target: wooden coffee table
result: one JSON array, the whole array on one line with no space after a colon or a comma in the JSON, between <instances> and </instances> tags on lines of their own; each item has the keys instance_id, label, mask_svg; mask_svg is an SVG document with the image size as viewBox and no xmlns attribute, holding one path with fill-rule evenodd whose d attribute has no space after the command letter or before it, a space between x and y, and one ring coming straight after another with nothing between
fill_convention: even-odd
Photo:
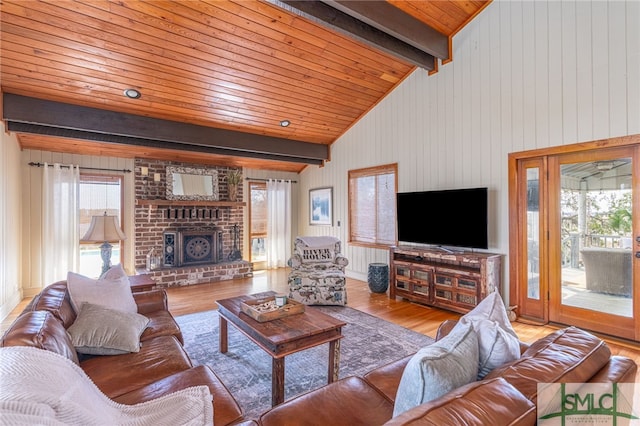
<instances>
[{"instance_id":1,"label":"wooden coffee table","mask_svg":"<svg viewBox=\"0 0 640 426\"><path fill-rule=\"evenodd\" d=\"M233 325L272 357L272 407L284 402L285 356L329 342L328 377L328 384L338 379L340 348L341 330L346 324L309 306L305 307L305 312L265 322L258 322L241 311L241 302L245 300L253 300L276 294L273 291L254 295L248 295L230 298L216 301L218 305L220 331L219 336L220 353L226 353L228 349L228 321Z\"/></svg>"}]
</instances>

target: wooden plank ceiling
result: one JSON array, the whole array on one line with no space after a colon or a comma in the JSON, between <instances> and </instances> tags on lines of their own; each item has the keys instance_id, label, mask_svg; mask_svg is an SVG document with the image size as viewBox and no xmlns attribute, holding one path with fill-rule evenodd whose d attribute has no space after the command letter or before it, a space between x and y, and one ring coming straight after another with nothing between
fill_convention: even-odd
<instances>
[{"instance_id":1,"label":"wooden plank ceiling","mask_svg":"<svg viewBox=\"0 0 640 426\"><path fill-rule=\"evenodd\" d=\"M237 1L46 0L42 1L1 0L1 23L0 78L2 93L94 109L189 124L195 129L216 129L263 137L329 146L416 68L412 63L332 28L295 10L295 2ZM298 172L311 163L287 158L256 154L251 157L224 151L193 150L148 142L129 144L90 140L77 135L55 136L34 133L18 125L17 135L22 148L121 157L144 157ZM487 5L487 1L404 1L390 0L383 5L394 7L445 36L448 40ZM126 88L136 88L143 95L138 99L129 99L122 94ZM3 118L13 110L5 102ZM281 127L281 120L291 121L288 127ZM55 107L49 116L56 120Z\"/></svg>"}]
</instances>

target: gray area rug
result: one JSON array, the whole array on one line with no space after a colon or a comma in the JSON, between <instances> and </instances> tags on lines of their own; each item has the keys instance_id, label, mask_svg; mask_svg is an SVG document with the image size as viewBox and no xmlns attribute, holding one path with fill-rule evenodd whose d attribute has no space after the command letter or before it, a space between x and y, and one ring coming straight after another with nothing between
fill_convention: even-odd
<instances>
[{"instance_id":1,"label":"gray area rug","mask_svg":"<svg viewBox=\"0 0 640 426\"><path fill-rule=\"evenodd\" d=\"M217 310L176 317L184 336L185 348L195 365L208 364L228 388L242 408L247 418L255 418L271 407L271 357L236 329L233 325L229 323L229 351L225 354L219 353L219 327ZM341 341L340 378L355 375L363 375L372 369L413 353L423 346L433 343L432 338L396 325L349 307L335 306L315 307L347 323L342 332L344 337ZM328 343L285 357L285 400L302 393L321 387L327 383Z\"/></svg>"}]
</instances>

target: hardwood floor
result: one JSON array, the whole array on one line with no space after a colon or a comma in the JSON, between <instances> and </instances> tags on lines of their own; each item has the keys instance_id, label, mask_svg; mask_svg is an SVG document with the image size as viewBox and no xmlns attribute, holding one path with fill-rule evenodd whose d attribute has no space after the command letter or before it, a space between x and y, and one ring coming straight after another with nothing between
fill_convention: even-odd
<instances>
[{"instance_id":1,"label":"hardwood floor","mask_svg":"<svg viewBox=\"0 0 640 426\"><path fill-rule=\"evenodd\" d=\"M253 278L201 284L191 286L171 288L167 290L170 311L175 316L216 309L216 300L244 294L250 294L272 290L281 293L287 293L287 277L288 269L283 268L275 271L256 271ZM386 294L371 293L366 282L347 278L348 306L368 313L434 338L438 327L444 320L460 318L459 314L402 300L390 300ZM634 359L640 366L640 343L622 340L600 335L609 344L612 354L626 356ZM525 342L530 343L561 327L552 325L537 326L514 322L513 326L520 339ZM4 332L29 302L26 298L2 323L0 332ZM635 380L640 383L640 372Z\"/></svg>"},{"instance_id":2,"label":"hardwood floor","mask_svg":"<svg viewBox=\"0 0 640 426\"><path fill-rule=\"evenodd\" d=\"M204 311L216 308L215 300L246 294L252 294L271 290L281 293L288 293L287 279L288 269L282 268L278 270L266 271L256 271L252 279L242 279L183 287L174 287L167 290L170 311L175 315ZM351 279L347 279L348 306L376 316L433 337L437 330L438 325L444 320L458 318L459 314L399 300L395 301L390 300L386 294L371 293L366 282Z\"/></svg>"},{"instance_id":3,"label":"hardwood floor","mask_svg":"<svg viewBox=\"0 0 640 426\"><path fill-rule=\"evenodd\" d=\"M440 324L445 320L459 318L460 314L398 299L390 300L386 294L371 293L366 282L347 278L348 306L368 313L434 338ZM286 281L288 270L283 268L275 271L256 271L253 278L167 289L170 311L175 315L197 312L216 308L215 300L246 294L256 293L271 290L285 294L288 290ZM530 343L562 327L554 325L538 326L515 322L512 324L519 338L524 342ZM640 343L598 335L606 341L614 355L622 355L632 358L640 365ZM640 372L635 380L640 382Z\"/></svg>"}]
</instances>

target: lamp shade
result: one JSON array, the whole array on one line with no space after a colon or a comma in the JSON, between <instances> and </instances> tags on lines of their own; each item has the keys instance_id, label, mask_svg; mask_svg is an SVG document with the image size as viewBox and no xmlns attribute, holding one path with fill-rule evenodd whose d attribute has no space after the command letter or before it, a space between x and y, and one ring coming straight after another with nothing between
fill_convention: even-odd
<instances>
[{"instance_id":1,"label":"lamp shade","mask_svg":"<svg viewBox=\"0 0 640 426\"><path fill-rule=\"evenodd\" d=\"M126 239L124 232L120 228L117 221L117 217L112 215L107 215L105 211L105 214L101 216L92 216L92 219L89 228L84 236L82 237L81 242L114 242Z\"/></svg>"}]
</instances>

